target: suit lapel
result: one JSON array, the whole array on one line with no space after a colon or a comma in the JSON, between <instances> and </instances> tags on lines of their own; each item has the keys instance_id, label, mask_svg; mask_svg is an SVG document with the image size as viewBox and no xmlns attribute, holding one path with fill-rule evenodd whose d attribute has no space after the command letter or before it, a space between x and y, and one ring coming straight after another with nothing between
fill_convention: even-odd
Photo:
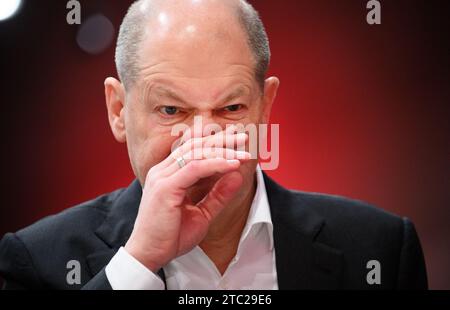
<instances>
[{"instance_id":1,"label":"suit lapel","mask_svg":"<svg viewBox=\"0 0 450 310\"><path fill-rule=\"evenodd\" d=\"M125 244L131 233L137 213L142 192L141 186L137 180L134 180L129 187L120 192L111 205L109 213L101 225L97 229L95 232L96 236L102 240L106 246L99 249L87 256L87 261L90 271L93 276L103 269L108 263L121 246Z\"/></svg>"},{"instance_id":2,"label":"suit lapel","mask_svg":"<svg viewBox=\"0 0 450 310\"><path fill-rule=\"evenodd\" d=\"M343 264L342 252L324 243L327 239L324 238L325 220L315 212L312 206L306 204L301 198L301 193L294 193L282 187L264 175L274 229L274 241L279 289L333 289L338 288Z\"/></svg>"},{"instance_id":3,"label":"suit lapel","mask_svg":"<svg viewBox=\"0 0 450 310\"><path fill-rule=\"evenodd\" d=\"M111 209L105 220L94 233L105 243L105 247L94 252L87 256L87 261L92 277L102 270L109 262L121 246L124 246L131 234L137 215L142 194L142 188L138 180L134 180L129 187L122 191L112 204ZM162 268L158 273L163 280L165 281L164 273Z\"/></svg>"},{"instance_id":4,"label":"suit lapel","mask_svg":"<svg viewBox=\"0 0 450 310\"><path fill-rule=\"evenodd\" d=\"M142 192L141 186L137 180L136 180L118 196L113 203L110 211L104 222L98 228L95 233L101 239L109 246L113 248L117 248L125 244L131 234L138 211Z\"/></svg>"}]
</instances>

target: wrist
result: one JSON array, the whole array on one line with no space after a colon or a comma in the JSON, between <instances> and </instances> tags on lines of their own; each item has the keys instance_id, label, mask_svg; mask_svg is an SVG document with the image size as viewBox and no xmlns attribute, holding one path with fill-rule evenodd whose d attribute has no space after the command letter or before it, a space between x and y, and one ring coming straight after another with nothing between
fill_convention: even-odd
<instances>
[{"instance_id":1,"label":"wrist","mask_svg":"<svg viewBox=\"0 0 450 310\"><path fill-rule=\"evenodd\" d=\"M139 247L135 246L132 242L127 242L127 243L124 247L125 251L137 260L148 269L152 272L156 273L162 268L163 264L159 263L146 252L141 250L141 247Z\"/></svg>"}]
</instances>

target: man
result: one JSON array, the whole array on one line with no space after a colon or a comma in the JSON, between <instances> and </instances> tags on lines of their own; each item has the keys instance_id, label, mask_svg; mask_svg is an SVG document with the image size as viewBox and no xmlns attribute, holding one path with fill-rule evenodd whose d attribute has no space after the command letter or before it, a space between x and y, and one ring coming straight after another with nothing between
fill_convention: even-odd
<instances>
[{"instance_id":1,"label":"man","mask_svg":"<svg viewBox=\"0 0 450 310\"><path fill-rule=\"evenodd\" d=\"M119 190L47 218L14 234L6 234L0 244L0 273L6 282L5 288L97 289L426 289L427 283L422 251L413 223L360 202L333 196L290 191L278 185L264 174L248 151L249 136L230 124L267 124L279 84L276 77L265 78L270 56L267 36L256 11L244 0L139 0L131 6L121 26L115 55L120 81L109 77L104 83L109 120L115 139L127 145L132 168L137 178L128 188ZM193 128L195 117L201 117L203 125L218 124L220 130L212 134L185 134L180 138L172 135L172 128L179 123ZM191 156L198 150L201 157Z\"/></svg>"}]
</instances>

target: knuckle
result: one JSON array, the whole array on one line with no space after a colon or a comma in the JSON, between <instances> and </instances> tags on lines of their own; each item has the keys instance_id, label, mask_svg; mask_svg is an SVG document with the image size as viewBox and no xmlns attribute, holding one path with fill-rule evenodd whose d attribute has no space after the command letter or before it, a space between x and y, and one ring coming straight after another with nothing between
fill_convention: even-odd
<instances>
[{"instance_id":1,"label":"knuckle","mask_svg":"<svg viewBox=\"0 0 450 310\"><path fill-rule=\"evenodd\" d=\"M201 138L191 138L184 144L183 145L183 151L186 152L197 146L202 144L202 142Z\"/></svg>"},{"instance_id":2,"label":"knuckle","mask_svg":"<svg viewBox=\"0 0 450 310\"><path fill-rule=\"evenodd\" d=\"M148 171L147 174L147 178L151 178L152 176L156 174L157 168L156 166L152 166Z\"/></svg>"},{"instance_id":3,"label":"knuckle","mask_svg":"<svg viewBox=\"0 0 450 310\"><path fill-rule=\"evenodd\" d=\"M158 188L159 185L161 185L161 183L164 183L162 178L160 177L160 173L158 169L154 166L148 171L145 182L145 187L148 187L153 189Z\"/></svg>"},{"instance_id":4,"label":"knuckle","mask_svg":"<svg viewBox=\"0 0 450 310\"><path fill-rule=\"evenodd\" d=\"M147 173L146 177L145 182L146 185L152 183L156 176L156 170L153 166L152 169L151 167Z\"/></svg>"},{"instance_id":5,"label":"knuckle","mask_svg":"<svg viewBox=\"0 0 450 310\"><path fill-rule=\"evenodd\" d=\"M213 188L210 192L210 194L211 198L212 198L220 203L223 203L225 200L225 198L220 191L215 188Z\"/></svg>"},{"instance_id":6,"label":"knuckle","mask_svg":"<svg viewBox=\"0 0 450 310\"><path fill-rule=\"evenodd\" d=\"M197 170L201 167L201 162L198 160L194 160L192 161L187 164L187 168L191 171L193 172Z\"/></svg>"},{"instance_id":7,"label":"knuckle","mask_svg":"<svg viewBox=\"0 0 450 310\"><path fill-rule=\"evenodd\" d=\"M187 161L192 159L192 151L189 151L185 153L184 152L183 156L182 156L186 163L187 163L189 162Z\"/></svg>"}]
</instances>

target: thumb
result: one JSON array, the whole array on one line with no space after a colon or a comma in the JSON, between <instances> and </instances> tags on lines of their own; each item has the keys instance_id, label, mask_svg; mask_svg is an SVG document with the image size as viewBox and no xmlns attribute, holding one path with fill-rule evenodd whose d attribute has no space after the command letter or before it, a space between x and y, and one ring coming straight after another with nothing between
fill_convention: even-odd
<instances>
[{"instance_id":1,"label":"thumb","mask_svg":"<svg viewBox=\"0 0 450 310\"><path fill-rule=\"evenodd\" d=\"M241 186L243 182L242 175L238 172L234 171L226 174L217 181L211 190L205 198L196 205L203 211L209 222L210 221L215 218L222 210L233 198L238 191Z\"/></svg>"}]
</instances>

